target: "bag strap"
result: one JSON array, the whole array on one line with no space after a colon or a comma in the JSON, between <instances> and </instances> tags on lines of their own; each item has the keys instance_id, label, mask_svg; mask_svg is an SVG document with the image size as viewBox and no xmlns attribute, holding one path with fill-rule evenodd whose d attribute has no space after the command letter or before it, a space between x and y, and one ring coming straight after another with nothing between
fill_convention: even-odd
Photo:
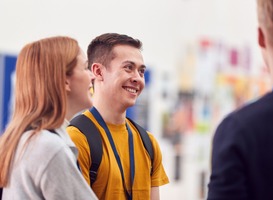
<instances>
[{"instance_id":1,"label":"bag strap","mask_svg":"<svg viewBox=\"0 0 273 200\"><path fill-rule=\"evenodd\" d=\"M73 126L79 129L86 137L90 150L90 155L92 162L92 163L89 170L90 180L91 186L95 181L97 176L97 172L101 162L102 156L102 141L101 136L99 131L93 122L88 117L83 114L80 114L72 119L70 122L69 126Z\"/></svg>"},{"instance_id":2,"label":"bag strap","mask_svg":"<svg viewBox=\"0 0 273 200\"><path fill-rule=\"evenodd\" d=\"M127 118L137 129L140 135L145 148L147 151L150 157L152 165L151 166L151 170L150 172L152 175L153 169L154 153L152 144L149 136L146 130L141 126L131 119L127 117Z\"/></svg>"},{"instance_id":3,"label":"bag strap","mask_svg":"<svg viewBox=\"0 0 273 200\"><path fill-rule=\"evenodd\" d=\"M72 119L70 122L69 126L73 126L77 128L86 136L87 140L90 150L90 156L92 161L89 172L91 186L95 181L97 176L97 172L101 162L103 150L102 149L102 141L101 136L99 131L93 122L93 121L83 114L80 114ZM151 169L150 173L152 174L153 170L153 167L154 153L152 144L148 134L145 129L131 119L127 118L137 129L140 135L145 148L147 151L150 157L152 165L151 164Z\"/></svg>"}]
</instances>

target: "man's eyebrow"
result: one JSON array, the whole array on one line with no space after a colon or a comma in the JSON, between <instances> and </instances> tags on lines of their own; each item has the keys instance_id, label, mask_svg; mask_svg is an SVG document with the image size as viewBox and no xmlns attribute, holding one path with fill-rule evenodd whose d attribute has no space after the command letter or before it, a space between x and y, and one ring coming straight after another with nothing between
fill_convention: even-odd
<instances>
[{"instance_id":1,"label":"man's eyebrow","mask_svg":"<svg viewBox=\"0 0 273 200\"><path fill-rule=\"evenodd\" d=\"M123 64L127 64L128 63L134 65L136 65L136 63L132 61L124 61ZM140 68L144 69L148 68L144 65L141 65Z\"/></svg>"},{"instance_id":2,"label":"man's eyebrow","mask_svg":"<svg viewBox=\"0 0 273 200\"><path fill-rule=\"evenodd\" d=\"M144 69L148 68L144 65L141 65L142 70L143 69Z\"/></svg>"}]
</instances>

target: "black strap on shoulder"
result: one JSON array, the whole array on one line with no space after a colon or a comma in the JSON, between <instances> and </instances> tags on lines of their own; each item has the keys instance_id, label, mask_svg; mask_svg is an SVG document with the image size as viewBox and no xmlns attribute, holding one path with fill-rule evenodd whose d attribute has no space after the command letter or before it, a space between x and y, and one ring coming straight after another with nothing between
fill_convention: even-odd
<instances>
[{"instance_id":1,"label":"black strap on shoulder","mask_svg":"<svg viewBox=\"0 0 273 200\"><path fill-rule=\"evenodd\" d=\"M150 157L152 165L151 168L151 175L153 171L153 166L154 154L153 147L150 139L148 134L145 129L131 119L127 117L127 118L137 129L140 135L145 148L147 151Z\"/></svg>"},{"instance_id":2,"label":"black strap on shoulder","mask_svg":"<svg viewBox=\"0 0 273 200\"><path fill-rule=\"evenodd\" d=\"M101 136L97 128L93 122L88 117L83 114L80 114L72 119L70 122L69 126L73 126L77 128L86 136L89 146L90 150L90 154L92 162L89 171L91 185L93 184L96 179L97 175L98 168L99 168L102 157L102 141Z\"/></svg>"},{"instance_id":3,"label":"black strap on shoulder","mask_svg":"<svg viewBox=\"0 0 273 200\"><path fill-rule=\"evenodd\" d=\"M86 136L89 146L90 150L90 154L92 162L89 172L91 185L93 184L96 179L97 175L97 172L101 162L103 150L102 149L102 140L99 131L93 122L93 121L83 114L80 114L72 119L70 122L69 126L73 126L77 128ZM154 154L153 147L150 139L148 134L145 129L131 119L127 118L137 129L140 135L143 142L144 146L148 153L150 157L152 165L151 167L151 175L153 170L152 166L153 166Z\"/></svg>"}]
</instances>

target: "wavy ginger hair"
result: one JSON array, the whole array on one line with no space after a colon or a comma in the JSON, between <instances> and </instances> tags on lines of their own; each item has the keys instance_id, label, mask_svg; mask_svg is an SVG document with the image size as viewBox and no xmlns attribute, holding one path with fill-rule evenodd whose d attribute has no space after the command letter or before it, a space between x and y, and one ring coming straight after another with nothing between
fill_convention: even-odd
<instances>
[{"instance_id":1,"label":"wavy ginger hair","mask_svg":"<svg viewBox=\"0 0 273 200\"><path fill-rule=\"evenodd\" d=\"M7 185L9 180L9 175L16 149L20 139L26 129L30 127L34 130L31 136L28 140L29 141L31 137L38 134L41 129L54 129L60 127L63 123L65 119L67 104L67 98L65 86L66 76L70 76L77 63L77 59L80 49L77 41L71 38L58 36L42 39L26 45L19 54L16 65L15 103L14 112L10 122L0 140L0 186L3 187Z\"/></svg>"}]
</instances>

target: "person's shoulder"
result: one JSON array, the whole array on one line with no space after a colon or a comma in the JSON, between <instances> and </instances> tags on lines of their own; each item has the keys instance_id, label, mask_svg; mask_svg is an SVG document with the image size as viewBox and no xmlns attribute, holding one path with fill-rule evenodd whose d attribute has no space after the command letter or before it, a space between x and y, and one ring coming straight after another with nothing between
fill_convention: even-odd
<instances>
[{"instance_id":1,"label":"person's shoulder","mask_svg":"<svg viewBox=\"0 0 273 200\"><path fill-rule=\"evenodd\" d=\"M68 126L66 129L67 132L71 138L78 137L80 133L80 135L82 135L81 131L76 127L71 125L72 126Z\"/></svg>"},{"instance_id":2,"label":"person's shoulder","mask_svg":"<svg viewBox=\"0 0 273 200\"><path fill-rule=\"evenodd\" d=\"M80 146L84 146L88 145L87 139L84 133L81 132L77 127L73 126L68 126L66 130L69 136L73 142L77 147L78 148L82 147Z\"/></svg>"},{"instance_id":3,"label":"person's shoulder","mask_svg":"<svg viewBox=\"0 0 273 200\"><path fill-rule=\"evenodd\" d=\"M67 145L65 143L58 134L57 132L53 132L48 130L42 130L39 135L39 138L37 139L37 143L42 147L53 150L54 149L58 150L59 149Z\"/></svg>"},{"instance_id":4,"label":"person's shoulder","mask_svg":"<svg viewBox=\"0 0 273 200\"><path fill-rule=\"evenodd\" d=\"M154 135L149 131L137 122L135 120L129 119L127 117L127 123L128 121L131 128L132 128L140 134L140 130L141 132L140 128L139 130L138 127L134 125L134 123L140 127L141 127L141 129L146 132L146 133L150 139L153 144L153 141L156 141L156 139Z\"/></svg>"},{"instance_id":5,"label":"person's shoulder","mask_svg":"<svg viewBox=\"0 0 273 200\"><path fill-rule=\"evenodd\" d=\"M159 145L160 141L158 139L160 138L156 136L158 135L155 135L149 131L146 130L147 133L149 137L153 147L155 148L156 146L156 148L160 146Z\"/></svg>"},{"instance_id":6,"label":"person's shoulder","mask_svg":"<svg viewBox=\"0 0 273 200\"><path fill-rule=\"evenodd\" d=\"M85 137L81 130L77 127L71 124L69 124L66 129L66 130L71 138L72 140L79 137ZM92 121L91 116L91 114L89 110L87 110L82 113L81 114L81 115L85 115L90 121Z\"/></svg>"},{"instance_id":7,"label":"person's shoulder","mask_svg":"<svg viewBox=\"0 0 273 200\"><path fill-rule=\"evenodd\" d=\"M146 130L146 131L148 135L151 140L156 140L156 138L153 133L149 132L151 131Z\"/></svg>"},{"instance_id":8,"label":"person's shoulder","mask_svg":"<svg viewBox=\"0 0 273 200\"><path fill-rule=\"evenodd\" d=\"M35 134L31 136L31 131L25 133L22 138L21 141L20 145L23 149L24 148L24 144L27 144L27 147L25 152L27 157L32 158L30 159L37 160L43 159L46 161L45 162L49 160L58 152L62 149L68 148L66 144L57 133L54 133L47 130L41 130L40 132ZM26 141L30 142L26 143Z\"/></svg>"},{"instance_id":9,"label":"person's shoulder","mask_svg":"<svg viewBox=\"0 0 273 200\"><path fill-rule=\"evenodd\" d=\"M233 127L233 131L234 130L236 126L236 130L241 130L241 128L246 128L263 126L267 123L271 124L271 120L273 117L273 93L271 92L272 93L268 93L256 100L248 103L246 104L242 107L228 114L222 121L219 125L219 127L226 129L231 126Z\"/></svg>"},{"instance_id":10,"label":"person's shoulder","mask_svg":"<svg viewBox=\"0 0 273 200\"><path fill-rule=\"evenodd\" d=\"M231 115L235 116L242 119L253 120L257 121L258 120L263 120L263 117L268 116L273 116L273 92L269 92L271 93L268 93L258 99L247 104L241 108L237 110L234 111Z\"/></svg>"}]
</instances>

